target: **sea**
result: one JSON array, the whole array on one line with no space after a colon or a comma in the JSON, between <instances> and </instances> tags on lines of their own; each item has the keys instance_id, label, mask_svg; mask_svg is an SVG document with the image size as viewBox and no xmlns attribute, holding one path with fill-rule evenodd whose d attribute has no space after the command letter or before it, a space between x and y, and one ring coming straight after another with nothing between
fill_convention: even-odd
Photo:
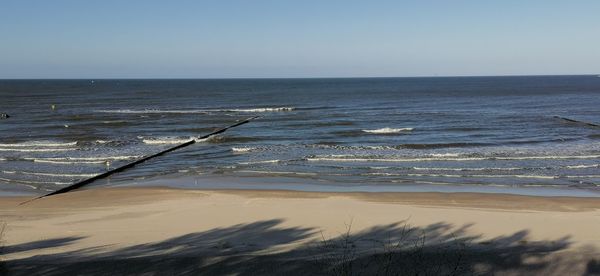
<instances>
[{"instance_id":1,"label":"sea","mask_svg":"<svg viewBox=\"0 0 600 276\"><path fill-rule=\"evenodd\" d=\"M241 79L156 79L0 80L0 112L11 116L0 120L0 195L48 193L182 143L201 137L215 130L253 116L260 118L189 146L153 159L94 183L87 188L107 186L168 186L202 189L283 189L317 191L361 192L421 191L513 193L519 194L600 197L600 127L561 119L556 116L600 125L600 78L594 75L575 76L427 77L407 78Z\"/></svg>"}]
</instances>

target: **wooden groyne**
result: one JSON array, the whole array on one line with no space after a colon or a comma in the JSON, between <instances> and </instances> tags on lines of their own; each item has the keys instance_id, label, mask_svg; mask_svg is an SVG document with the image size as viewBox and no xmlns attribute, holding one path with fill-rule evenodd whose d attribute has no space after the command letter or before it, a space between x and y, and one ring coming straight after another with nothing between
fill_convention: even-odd
<instances>
[{"instance_id":1,"label":"wooden groyne","mask_svg":"<svg viewBox=\"0 0 600 276\"><path fill-rule=\"evenodd\" d=\"M133 167L148 160L185 147L189 146L193 144L198 140L206 139L210 137L224 132L230 129L247 123L259 117L260 116L256 116L238 122L234 124L217 130L213 132L203 136L178 145L167 149L152 155L144 157L140 159L103 173L87 179L81 181L68 186L47 194L29 200L21 203L20 205L30 202L34 200L54 195L65 193L85 186L93 182L107 177L111 175L125 170Z\"/></svg>"},{"instance_id":2,"label":"wooden groyne","mask_svg":"<svg viewBox=\"0 0 600 276\"><path fill-rule=\"evenodd\" d=\"M576 120L564 117L556 116L553 117L559 119L569 122L574 123L581 124L592 127L600 127L600 125L592 123Z\"/></svg>"}]
</instances>

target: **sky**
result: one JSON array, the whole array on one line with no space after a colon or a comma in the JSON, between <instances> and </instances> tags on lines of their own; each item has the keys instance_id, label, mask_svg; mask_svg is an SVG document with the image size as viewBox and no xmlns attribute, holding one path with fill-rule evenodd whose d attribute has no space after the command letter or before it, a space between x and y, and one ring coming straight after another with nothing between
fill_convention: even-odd
<instances>
[{"instance_id":1,"label":"sky","mask_svg":"<svg viewBox=\"0 0 600 276\"><path fill-rule=\"evenodd\" d=\"M428 76L600 74L600 0L530 0L524 1L458 0L364 1L346 0L199 0L195 1L111 0L94 1L90 0L0 0L0 78L269 78L322 77L395 77Z\"/></svg>"}]
</instances>

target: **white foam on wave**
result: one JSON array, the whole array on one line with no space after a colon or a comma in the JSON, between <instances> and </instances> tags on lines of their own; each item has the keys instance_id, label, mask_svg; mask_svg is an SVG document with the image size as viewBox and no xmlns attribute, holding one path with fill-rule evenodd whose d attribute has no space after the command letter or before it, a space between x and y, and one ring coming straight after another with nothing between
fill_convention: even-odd
<instances>
[{"instance_id":1,"label":"white foam on wave","mask_svg":"<svg viewBox=\"0 0 600 276\"><path fill-rule=\"evenodd\" d=\"M591 168L595 168L600 167L600 164L595 164L591 165L577 165L565 166L565 168L572 169L580 169Z\"/></svg>"},{"instance_id":2,"label":"white foam on wave","mask_svg":"<svg viewBox=\"0 0 600 276\"><path fill-rule=\"evenodd\" d=\"M171 114L169 113L176 114L183 114L204 113L202 114L209 112L206 110L172 110L150 109L136 110L128 109L119 109L115 110L97 110L94 112L103 113L110 113L133 114Z\"/></svg>"},{"instance_id":3,"label":"white foam on wave","mask_svg":"<svg viewBox=\"0 0 600 276\"><path fill-rule=\"evenodd\" d=\"M32 172L18 171L20 172L14 171L2 171L3 173L8 174L18 174L29 175L40 176L61 177L69 177L73 178L82 177L93 177L99 174L78 174L58 173L48 173L36 172Z\"/></svg>"},{"instance_id":4,"label":"white foam on wave","mask_svg":"<svg viewBox=\"0 0 600 276\"><path fill-rule=\"evenodd\" d=\"M434 177L457 178L461 178L465 177L476 178L480 177L481 178L523 178L546 179L554 179L559 178L558 176L536 175L466 175L444 174L407 174L385 173L367 173L366 175L392 176L420 177Z\"/></svg>"},{"instance_id":5,"label":"white foam on wave","mask_svg":"<svg viewBox=\"0 0 600 276\"><path fill-rule=\"evenodd\" d=\"M416 170L429 171L497 171L505 171L522 170L526 170L531 168L505 167L507 168L499 167L495 167L467 168L458 168L438 167L413 167L412 169Z\"/></svg>"},{"instance_id":6,"label":"white foam on wave","mask_svg":"<svg viewBox=\"0 0 600 276\"><path fill-rule=\"evenodd\" d=\"M254 151L258 148L252 147L234 147L230 149L234 152L249 152Z\"/></svg>"},{"instance_id":7,"label":"white foam on wave","mask_svg":"<svg viewBox=\"0 0 600 276\"><path fill-rule=\"evenodd\" d=\"M47 158L22 158L25 160L42 163L65 164L100 164L105 163L108 161L114 161L127 160L139 158L143 156L105 156L103 157L69 157Z\"/></svg>"},{"instance_id":8,"label":"white foam on wave","mask_svg":"<svg viewBox=\"0 0 600 276\"><path fill-rule=\"evenodd\" d=\"M31 161L38 163L60 164L102 164L107 162L105 161L73 161L63 160L65 161L57 160L35 159L31 159Z\"/></svg>"},{"instance_id":9,"label":"white foam on wave","mask_svg":"<svg viewBox=\"0 0 600 276\"><path fill-rule=\"evenodd\" d=\"M73 183L67 182L43 182L39 181L19 180L3 178L0 178L0 181L9 182L11 182L25 185L34 189L38 188L37 187L30 185L27 184L32 184L36 185L45 184L64 185L69 185Z\"/></svg>"},{"instance_id":10,"label":"white foam on wave","mask_svg":"<svg viewBox=\"0 0 600 276\"><path fill-rule=\"evenodd\" d=\"M246 113L269 112L273 112L292 111L296 109L293 107L260 107L258 108L244 108L222 109L169 109L152 109L136 110L128 109L106 110L96 110L96 112L103 113L111 113L134 114L197 114L205 114L211 112L242 112Z\"/></svg>"},{"instance_id":11,"label":"white foam on wave","mask_svg":"<svg viewBox=\"0 0 600 276\"><path fill-rule=\"evenodd\" d=\"M70 151L77 150L77 148L18 148L14 147L16 148L0 148L0 151L19 152L51 152Z\"/></svg>"},{"instance_id":12,"label":"white foam on wave","mask_svg":"<svg viewBox=\"0 0 600 276\"><path fill-rule=\"evenodd\" d=\"M565 176L563 177L570 178L600 178L600 175L581 175L577 176Z\"/></svg>"},{"instance_id":13,"label":"white foam on wave","mask_svg":"<svg viewBox=\"0 0 600 276\"><path fill-rule=\"evenodd\" d=\"M278 171L268 171L248 170L241 170L237 172L244 173L252 173L261 174L280 175L297 175L310 176L314 176L318 175L317 173L303 172L298 172Z\"/></svg>"},{"instance_id":14,"label":"white foam on wave","mask_svg":"<svg viewBox=\"0 0 600 276\"><path fill-rule=\"evenodd\" d=\"M576 155L574 156L529 156L517 157L519 156L513 157L493 157L493 159L504 160L526 160L547 159L591 159L600 158L600 155Z\"/></svg>"},{"instance_id":15,"label":"white foam on wave","mask_svg":"<svg viewBox=\"0 0 600 276\"><path fill-rule=\"evenodd\" d=\"M348 162L411 162L434 161L466 161L481 160L485 160L488 158L374 158L358 157L348 158L340 156L318 157L309 157L305 159L308 161L325 161Z\"/></svg>"},{"instance_id":16,"label":"white foam on wave","mask_svg":"<svg viewBox=\"0 0 600 276\"><path fill-rule=\"evenodd\" d=\"M278 163L282 161L280 160L274 159L276 160L269 160L255 161L241 162L237 164L245 165L260 164Z\"/></svg>"},{"instance_id":17,"label":"white foam on wave","mask_svg":"<svg viewBox=\"0 0 600 276\"><path fill-rule=\"evenodd\" d=\"M265 108L254 108L240 109L236 109L220 110L218 111L222 111L241 112L275 112L288 111L292 111L296 109L292 107L267 107Z\"/></svg>"},{"instance_id":18,"label":"white foam on wave","mask_svg":"<svg viewBox=\"0 0 600 276\"><path fill-rule=\"evenodd\" d=\"M44 148L51 147L65 147L74 146L78 143L76 142L65 142L45 141L28 141L30 142L14 143L0 143L0 147L5 148L12 148L31 147L35 148L40 147Z\"/></svg>"},{"instance_id":19,"label":"white foam on wave","mask_svg":"<svg viewBox=\"0 0 600 276\"><path fill-rule=\"evenodd\" d=\"M457 157L461 155L457 153L433 153L435 154L431 154L428 156L435 157Z\"/></svg>"},{"instance_id":20,"label":"white foam on wave","mask_svg":"<svg viewBox=\"0 0 600 276\"><path fill-rule=\"evenodd\" d=\"M195 139L194 137L184 137L186 138L180 137L157 137L155 138L151 138L143 139L142 141L146 144L154 145L159 144L180 144L185 143L191 141Z\"/></svg>"},{"instance_id":21,"label":"white foam on wave","mask_svg":"<svg viewBox=\"0 0 600 276\"><path fill-rule=\"evenodd\" d=\"M469 157L447 158L434 158L430 157L418 158L373 158L348 155L333 155L329 156L318 156L305 158L308 161L326 161L349 162L415 162L438 161L471 161L494 160L542 160L547 159L551 160L560 159L591 159L600 158L600 155L588 155L566 156L521 156L489 157Z\"/></svg>"},{"instance_id":22,"label":"white foam on wave","mask_svg":"<svg viewBox=\"0 0 600 276\"><path fill-rule=\"evenodd\" d=\"M368 130L366 129L361 131L368 133L379 134L389 134L394 133L409 132L413 130L415 128L392 128L386 127L384 128Z\"/></svg>"},{"instance_id":23,"label":"white foam on wave","mask_svg":"<svg viewBox=\"0 0 600 276\"><path fill-rule=\"evenodd\" d=\"M215 135L214 135L207 138L199 139L196 137L190 136L192 137L170 137L172 136L162 137L147 138L139 137L142 139L143 143L151 145L172 144L182 144L194 140L199 143L209 141L219 136Z\"/></svg>"}]
</instances>

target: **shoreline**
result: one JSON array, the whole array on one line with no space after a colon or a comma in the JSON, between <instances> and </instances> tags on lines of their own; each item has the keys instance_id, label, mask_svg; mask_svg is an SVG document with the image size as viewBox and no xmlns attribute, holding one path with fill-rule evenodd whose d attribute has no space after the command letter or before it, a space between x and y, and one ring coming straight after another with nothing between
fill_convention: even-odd
<instances>
[{"instance_id":1,"label":"shoreline","mask_svg":"<svg viewBox=\"0 0 600 276\"><path fill-rule=\"evenodd\" d=\"M344 183L329 181L320 181L308 178L280 177L246 177L237 175L227 176L204 175L196 176L188 176L175 174L144 179L122 180L112 183L105 180L99 180L97 185L86 186L85 189L112 187L150 188L154 187L206 191L225 190L231 190L268 191L277 190L295 192L324 193L407 193L416 194L420 193L467 194L492 194L526 196L543 197L600 198L600 191L583 187L567 186L563 187L557 186L503 185L451 184L419 183L420 182L387 185L378 183L356 183L352 182ZM10 189L12 190L0 191L0 198L22 196L38 196L51 192L38 193L28 190Z\"/></svg>"},{"instance_id":2,"label":"shoreline","mask_svg":"<svg viewBox=\"0 0 600 276\"><path fill-rule=\"evenodd\" d=\"M324 198L339 197L368 202L435 207L445 207L476 208L498 210L562 211L588 211L600 208L600 198L591 197L529 195L502 193L458 192L439 192L435 191L413 192L365 192L343 191L337 192L304 191L280 189L195 189L165 186L110 186L108 187L92 187L80 189L63 194L39 199L23 205L46 205L39 201L51 200L56 197L75 199L75 204L84 204L79 206L86 207L87 203L93 206L96 201L82 202L77 199L81 193L91 196L98 194L105 196L113 196L114 198L104 198L103 202L122 203L130 204L133 202L125 200L127 195L136 200L135 202L144 203L146 198L159 197L164 200L176 196L186 196L210 193L235 195L251 198ZM11 196L0 196L0 207L9 207L13 203L16 208L19 204L39 195L13 195ZM62 202L68 206L74 203Z\"/></svg>"}]
</instances>

